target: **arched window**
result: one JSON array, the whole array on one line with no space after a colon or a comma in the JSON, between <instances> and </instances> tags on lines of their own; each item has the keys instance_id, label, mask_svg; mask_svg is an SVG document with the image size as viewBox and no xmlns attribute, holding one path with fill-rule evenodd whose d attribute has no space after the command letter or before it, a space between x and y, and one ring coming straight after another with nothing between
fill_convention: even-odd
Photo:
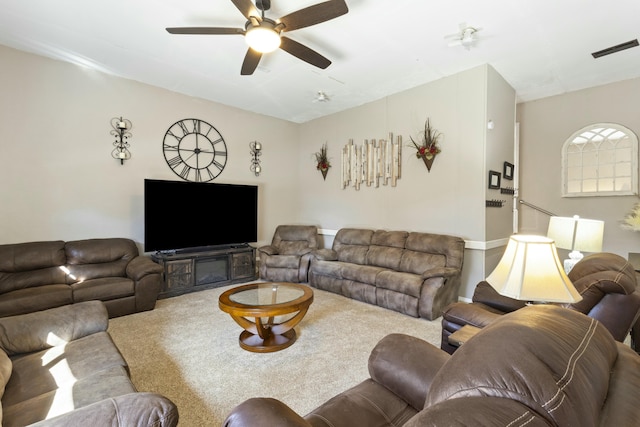
<instances>
[{"instance_id":1,"label":"arched window","mask_svg":"<svg viewBox=\"0 0 640 427\"><path fill-rule=\"evenodd\" d=\"M563 146L562 153L563 197L607 196L622 195L638 195L638 138L631 130L618 124L608 123L598 123L584 127L569 137Z\"/></svg>"}]
</instances>

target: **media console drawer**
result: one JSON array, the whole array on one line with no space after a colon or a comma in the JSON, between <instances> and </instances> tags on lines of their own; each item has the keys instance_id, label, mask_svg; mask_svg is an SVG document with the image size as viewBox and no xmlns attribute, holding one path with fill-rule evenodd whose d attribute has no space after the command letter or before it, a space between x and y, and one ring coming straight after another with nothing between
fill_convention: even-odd
<instances>
[{"instance_id":1,"label":"media console drawer","mask_svg":"<svg viewBox=\"0 0 640 427\"><path fill-rule=\"evenodd\" d=\"M250 281L257 279L256 258L256 249L248 245L231 246L206 248L197 251L161 252L152 255L152 259L164 267L163 278L164 283L159 298L163 298L200 290L213 288L235 283Z\"/></svg>"}]
</instances>

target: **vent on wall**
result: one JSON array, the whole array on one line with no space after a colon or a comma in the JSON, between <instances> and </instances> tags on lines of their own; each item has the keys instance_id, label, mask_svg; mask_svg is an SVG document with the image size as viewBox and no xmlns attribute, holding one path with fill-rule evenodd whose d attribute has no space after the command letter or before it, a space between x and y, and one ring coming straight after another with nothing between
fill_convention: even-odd
<instances>
[{"instance_id":1,"label":"vent on wall","mask_svg":"<svg viewBox=\"0 0 640 427\"><path fill-rule=\"evenodd\" d=\"M634 40L623 43L592 53L593 58L597 58L608 55L630 48L638 46L639 44L638 40L634 38Z\"/></svg>"}]
</instances>

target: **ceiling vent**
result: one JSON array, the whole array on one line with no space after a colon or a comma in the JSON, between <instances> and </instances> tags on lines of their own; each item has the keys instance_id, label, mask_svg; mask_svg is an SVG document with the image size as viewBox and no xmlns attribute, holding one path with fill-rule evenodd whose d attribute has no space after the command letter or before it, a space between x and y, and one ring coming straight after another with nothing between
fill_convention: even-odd
<instances>
[{"instance_id":1,"label":"ceiling vent","mask_svg":"<svg viewBox=\"0 0 640 427\"><path fill-rule=\"evenodd\" d=\"M635 40L630 41L620 44L592 53L593 58L597 58L608 55L630 48L638 46L639 44L638 39L633 39Z\"/></svg>"}]
</instances>

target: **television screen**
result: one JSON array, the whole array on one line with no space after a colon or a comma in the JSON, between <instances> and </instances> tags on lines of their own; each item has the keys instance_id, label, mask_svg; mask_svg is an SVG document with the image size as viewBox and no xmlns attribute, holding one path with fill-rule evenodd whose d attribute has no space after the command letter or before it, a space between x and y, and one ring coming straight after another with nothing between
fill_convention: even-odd
<instances>
[{"instance_id":1,"label":"television screen","mask_svg":"<svg viewBox=\"0 0 640 427\"><path fill-rule=\"evenodd\" d=\"M258 186L249 185L219 184L145 179L144 188L144 252L159 251L174 251L212 246L243 244L257 241L257 222Z\"/></svg>"}]
</instances>

